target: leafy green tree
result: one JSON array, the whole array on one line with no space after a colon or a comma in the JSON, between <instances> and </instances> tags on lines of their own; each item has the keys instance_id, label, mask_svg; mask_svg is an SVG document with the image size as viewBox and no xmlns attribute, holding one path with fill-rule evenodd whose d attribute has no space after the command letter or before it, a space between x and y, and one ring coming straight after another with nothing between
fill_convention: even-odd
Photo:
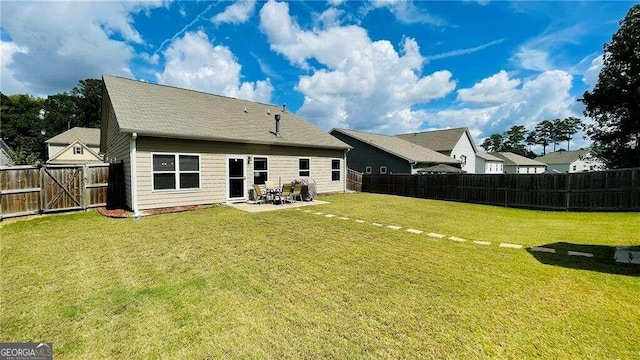
<instances>
[{"instance_id":1,"label":"leafy green tree","mask_svg":"<svg viewBox=\"0 0 640 360\"><path fill-rule=\"evenodd\" d=\"M39 159L44 159L46 155L46 147L44 142L46 134L46 127L44 126L43 105L43 100L29 95L18 95L4 96L3 94L0 107L2 116L2 120L0 126L0 134L5 141L14 151L23 153L25 158L32 155Z\"/></svg>"},{"instance_id":2,"label":"leafy green tree","mask_svg":"<svg viewBox=\"0 0 640 360\"><path fill-rule=\"evenodd\" d=\"M640 3L631 7L626 16L620 23L618 31L614 34L610 43L604 45L603 64L597 83L592 91L586 91L580 101L586 105L585 116L592 118L595 123L587 128L587 133L594 142L595 147L610 168L636 167L640 166Z\"/></svg>"},{"instance_id":3,"label":"leafy green tree","mask_svg":"<svg viewBox=\"0 0 640 360\"><path fill-rule=\"evenodd\" d=\"M76 110L77 126L88 127L93 128L100 127L101 121L102 90L103 84L101 79L86 79L84 80L80 80L78 86L74 87L70 94L75 98Z\"/></svg>"},{"instance_id":4,"label":"leafy green tree","mask_svg":"<svg viewBox=\"0 0 640 360\"><path fill-rule=\"evenodd\" d=\"M497 133L491 135L485 139L481 145L481 147L486 150L484 151L491 152L496 152L503 151L504 145L504 139L502 134L497 134Z\"/></svg>"},{"instance_id":5,"label":"leafy green tree","mask_svg":"<svg viewBox=\"0 0 640 360\"><path fill-rule=\"evenodd\" d=\"M525 142L528 147L527 150L530 154L531 152L531 147L534 145L538 144L538 135L536 131L535 130L531 130L527 135L525 139Z\"/></svg>"}]
</instances>

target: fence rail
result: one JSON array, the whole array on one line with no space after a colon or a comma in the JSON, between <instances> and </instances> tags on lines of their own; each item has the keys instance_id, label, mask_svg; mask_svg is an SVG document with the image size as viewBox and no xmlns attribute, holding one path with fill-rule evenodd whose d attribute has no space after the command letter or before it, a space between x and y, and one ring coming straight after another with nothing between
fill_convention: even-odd
<instances>
[{"instance_id":1,"label":"fence rail","mask_svg":"<svg viewBox=\"0 0 640 360\"><path fill-rule=\"evenodd\" d=\"M80 210L103 206L123 206L124 187L123 170L122 162L112 164L58 165L0 167L0 219L35 214L62 211Z\"/></svg>"},{"instance_id":2,"label":"fence rail","mask_svg":"<svg viewBox=\"0 0 640 360\"><path fill-rule=\"evenodd\" d=\"M589 211L640 211L640 168L564 174L429 174L422 175L376 174L367 174L363 175L362 191L413 197L523 208L552 210Z\"/></svg>"},{"instance_id":3,"label":"fence rail","mask_svg":"<svg viewBox=\"0 0 640 360\"><path fill-rule=\"evenodd\" d=\"M362 192L362 178L363 174L354 170L350 169L347 169L347 190L356 191L360 192L361 190Z\"/></svg>"}]
</instances>

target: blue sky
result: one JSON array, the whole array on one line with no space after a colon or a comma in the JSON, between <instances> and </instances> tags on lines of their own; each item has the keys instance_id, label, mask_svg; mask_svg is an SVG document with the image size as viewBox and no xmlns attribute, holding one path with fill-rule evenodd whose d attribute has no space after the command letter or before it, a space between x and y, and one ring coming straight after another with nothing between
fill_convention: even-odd
<instances>
[{"instance_id":1,"label":"blue sky","mask_svg":"<svg viewBox=\"0 0 640 360\"><path fill-rule=\"evenodd\" d=\"M519 123L530 128L541 120L582 115L582 106L575 100L595 84L601 64L602 44L608 42L633 2L607 2L401 1L385 0L364 2L348 1L265 2L248 0L235 3L226 1L152 2L1 2L1 56L0 88L4 94L27 93L41 96L71 89L81 79L100 76L105 73L274 104L286 103L289 109L326 130L339 127L393 134L420 130L468 126L477 141Z\"/></svg>"}]
</instances>

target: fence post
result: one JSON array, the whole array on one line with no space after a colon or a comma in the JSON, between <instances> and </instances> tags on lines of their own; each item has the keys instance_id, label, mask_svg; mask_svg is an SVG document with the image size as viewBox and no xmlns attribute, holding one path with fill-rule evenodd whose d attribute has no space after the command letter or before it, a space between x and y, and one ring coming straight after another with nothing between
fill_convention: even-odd
<instances>
[{"instance_id":1,"label":"fence post","mask_svg":"<svg viewBox=\"0 0 640 360\"><path fill-rule=\"evenodd\" d=\"M571 180L572 174L568 172L567 176L566 195L566 203L565 210L568 211L569 211L570 207L570 196L571 184Z\"/></svg>"},{"instance_id":2,"label":"fence post","mask_svg":"<svg viewBox=\"0 0 640 360\"><path fill-rule=\"evenodd\" d=\"M40 174L39 178L40 196L40 208L39 212L40 214L44 213L45 207L45 198L46 190L44 185L45 169L43 165L38 165L39 172Z\"/></svg>"},{"instance_id":3,"label":"fence post","mask_svg":"<svg viewBox=\"0 0 640 360\"><path fill-rule=\"evenodd\" d=\"M82 165L82 172L81 185L80 183L81 188L80 195L81 199L80 200L82 209L86 211L87 205L86 207L87 200L86 202L87 195L86 197L87 189L87 164Z\"/></svg>"}]
</instances>

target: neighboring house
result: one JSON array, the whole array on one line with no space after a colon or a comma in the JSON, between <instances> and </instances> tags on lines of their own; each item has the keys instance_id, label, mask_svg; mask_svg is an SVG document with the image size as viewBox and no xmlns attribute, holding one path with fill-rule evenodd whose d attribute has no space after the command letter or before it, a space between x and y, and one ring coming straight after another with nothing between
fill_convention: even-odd
<instances>
[{"instance_id":1,"label":"neighboring house","mask_svg":"<svg viewBox=\"0 0 640 360\"><path fill-rule=\"evenodd\" d=\"M569 173L589 171L598 171L603 170L607 167L603 162L595 157L590 149L580 149L582 150L568 151L561 151L553 152L537 158L536 160L546 163L549 169L562 173Z\"/></svg>"},{"instance_id":2,"label":"neighboring house","mask_svg":"<svg viewBox=\"0 0 640 360\"><path fill-rule=\"evenodd\" d=\"M455 128L453 129L439 130L395 135L399 138L430 149L451 157L462 163L462 169L469 173L476 173L476 157L477 149L472 137L469 132L468 128Z\"/></svg>"},{"instance_id":3,"label":"neighboring house","mask_svg":"<svg viewBox=\"0 0 640 360\"><path fill-rule=\"evenodd\" d=\"M64 132L45 141L47 145L48 157L47 163L52 164L76 164L99 163L103 162L103 158L99 155L100 151L100 142L101 130L96 128L91 128L75 127Z\"/></svg>"},{"instance_id":4,"label":"neighboring house","mask_svg":"<svg viewBox=\"0 0 640 360\"><path fill-rule=\"evenodd\" d=\"M504 160L490 154L484 152L478 151L476 154L476 168L475 172L478 174L502 174L504 170L503 171L503 166Z\"/></svg>"},{"instance_id":5,"label":"neighboring house","mask_svg":"<svg viewBox=\"0 0 640 360\"><path fill-rule=\"evenodd\" d=\"M543 174L546 170L546 164L536 160L527 158L517 154L509 152L495 152L490 154L503 160L503 169L505 174Z\"/></svg>"},{"instance_id":6,"label":"neighboring house","mask_svg":"<svg viewBox=\"0 0 640 360\"><path fill-rule=\"evenodd\" d=\"M385 174L389 173L404 174L412 174L419 173L421 169L440 164L448 164L459 168L461 163L447 156L396 137L352 130L334 128L330 131L331 135L354 148L347 153L347 165L350 169L369 174Z\"/></svg>"},{"instance_id":7,"label":"neighboring house","mask_svg":"<svg viewBox=\"0 0 640 360\"><path fill-rule=\"evenodd\" d=\"M346 152L350 147L320 129L289 112L275 106L173 87L104 75L101 149L109 162L123 161L126 204L136 213L144 209L245 201L253 184L261 184L268 180L278 183L290 182L300 176L309 176L315 180L317 193L343 192L346 188Z\"/></svg>"},{"instance_id":8,"label":"neighboring house","mask_svg":"<svg viewBox=\"0 0 640 360\"><path fill-rule=\"evenodd\" d=\"M13 165L11 158L14 152L2 138L0 138L0 166L9 166Z\"/></svg>"}]
</instances>

